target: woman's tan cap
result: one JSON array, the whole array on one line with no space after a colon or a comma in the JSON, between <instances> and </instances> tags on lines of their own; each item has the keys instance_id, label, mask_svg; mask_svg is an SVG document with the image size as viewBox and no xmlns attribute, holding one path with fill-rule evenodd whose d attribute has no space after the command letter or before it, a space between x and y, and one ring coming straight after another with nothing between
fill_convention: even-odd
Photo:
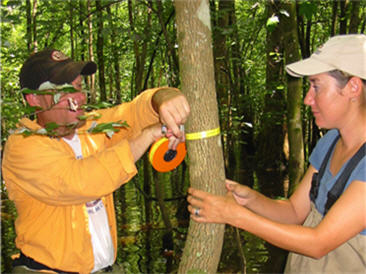
<instances>
[{"instance_id":1,"label":"woman's tan cap","mask_svg":"<svg viewBox=\"0 0 366 274\"><path fill-rule=\"evenodd\" d=\"M351 75L366 79L366 35L362 34L352 34L350 35L340 35L332 37L323 45L316 50L309 58L287 65L286 70L289 74L295 77L300 77L313 75L335 70L339 70L347 73Z\"/></svg>"}]
</instances>

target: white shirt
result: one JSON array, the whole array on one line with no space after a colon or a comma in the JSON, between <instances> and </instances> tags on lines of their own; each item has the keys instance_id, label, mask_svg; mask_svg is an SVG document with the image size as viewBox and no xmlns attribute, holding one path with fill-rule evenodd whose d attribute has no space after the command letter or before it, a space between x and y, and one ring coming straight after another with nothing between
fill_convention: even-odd
<instances>
[{"instance_id":1,"label":"white shirt","mask_svg":"<svg viewBox=\"0 0 366 274\"><path fill-rule=\"evenodd\" d=\"M92 271L93 272L100 270L113 264L114 262L114 248L111 236L107 214L103 203L101 199L91 201L86 204L89 222L89 229L91 236L94 258L94 267ZM66 139L62 138L73 150L77 159L83 159L80 140L76 133L71 140Z\"/></svg>"}]
</instances>

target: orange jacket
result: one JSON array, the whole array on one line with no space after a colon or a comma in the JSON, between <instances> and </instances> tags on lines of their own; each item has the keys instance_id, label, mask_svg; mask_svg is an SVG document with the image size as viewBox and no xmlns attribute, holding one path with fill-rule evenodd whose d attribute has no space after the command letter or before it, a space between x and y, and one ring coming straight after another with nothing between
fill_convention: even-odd
<instances>
[{"instance_id":1,"label":"orange jacket","mask_svg":"<svg viewBox=\"0 0 366 274\"><path fill-rule=\"evenodd\" d=\"M101 123L122 120L127 122L130 127L122 129L110 139L104 134L88 134L84 132L91 126L91 120L78 130L82 147L83 159L76 160L72 149L61 139L37 135L26 137L19 134L14 134L10 136L5 147L2 168L5 181L9 196L15 203L18 215L15 222L16 234L16 246L26 255L52 268L73 272L88 273L93 269L94 261L85 203L102 197L108 216L116 258L117 242L116 223L112 193L122 185L130 180L137 172L127 139L137 137L143 128L159 121L158 116L151 106L151 97L159 88L145 91L131 102L122 104L116 107L97 111L103 115L97 122ZM21 119L20 124L24 127L35 129L40 128L38 124L28 119Z\"/></svg>"}]
</instances>

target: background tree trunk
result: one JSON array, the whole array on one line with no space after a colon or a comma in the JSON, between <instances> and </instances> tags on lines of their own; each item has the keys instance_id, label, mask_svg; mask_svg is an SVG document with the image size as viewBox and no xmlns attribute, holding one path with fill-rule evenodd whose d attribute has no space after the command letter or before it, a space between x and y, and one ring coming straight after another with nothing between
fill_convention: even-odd
<instances>
[{"instance_id":1,"label":"background tree trunk","mask_svg":"<svg viewBox=\"0 0 366 274\"><path fill-rule=\"evenodd\" d=\"M32 43L32 13L31 2L30 0L26 0L26 33L27 45L28 53L32 52L31 51Z\"/></svg>"},{"instance_id":2,"label":"background tree trunk","mask_svg":"<svg viewBox=\"0 0 366 274\"><path fill-rule=\"evenodd\" d=\"M339 0L340 10L340 14L339 18L340 18L339 22L340 22L339 34L346 34L347 32L347 14L346 14L349 2L350 1L340 0Z\"/></svg>"},{"instance_id":3,"label":"background tree trunk","mask_svg":"<svg viewBox=\"0 0 366 274\"><path fill-rule=\"evenodd\" d=\"M231 94L232 90L230 88L230 71L228 50L226 44L229 31L231 27L229 22L231 3L232 0L218 0L218 9L215 13L217 18L217 25L214 29L214 57L216 89L219 105L220 116L224 118L220 122L221 130L226 133L222 135L223 143L223 149L226 172L230 177L229 166L229 159L230 155L229 148L229 141L231 141L230 135L231 115Z\"/></svg>"},{"instance_id":4,"label":"background tree trunk","mask_svg":"<svg viewBox=\"0 0 366 274\"><path fill-rule=\"evenodd\" d=\"M93 26L92 22L91 5L91 0L87 0L88 23L88 30L89 38L88 45L89 59L90 61L94 61L93 44ZM95 80L95 74L94 74L90 76L90 85L89 83L90 89L90 103L96 103L96 99Z\"/></svg>"},{"instance_id":5,"label":"background tree trunk","mask_svg":"<svg viewBox=\"0 0 366 274\"><path fill-rule=\"evenodd\" d=\"M266 47L267 54L266 81L266 91L263 114L261 120L262 125L258 136L257 164L257 170L258 182L260 189L264 194L273 198L282 196L284 192L283 183L284 179L283 175L284 161L283 147L285 136L285 129L283 124L285 109L285 102L283 80L283 46L282 26L280 21L278 26L272 30L267 30L267 43ZM279 17L280 5L279 1L266 2L268 19L275 15ZM267 142L270 138L271 142Z\"/></svg>"},{"instance_id":6,"label":"background tree trunk","mask_svg":"<svg viewBox=\"0 0 366 274\"><path fill-rule=\"evenodd\" d=\"M107 11L109 19L109 22L111 30L111 38L110 36L113 56L113 60L114 74L115 74L112 79L113 82L114 80L115 86L115 91L111 93L117 104L121 104L121 94L120 73L120 64L119 66L120 59L118 47L116 40L116 37L118 37L116 27L113 21L114 16L112 14L110 6L107 6Z\"/></svg>"},{"instance_id":7,"label":"background tree trunk","mask_svg":"<svg viewBox=\"0 0 366 274\"><path fill-rule=\"evenodd\" d=\"M33 2L32 15L32 26L33 42L32 40L33 48L33 52L37 52L38 50L37 32L37 12L38 0L34 0Z\"/></svg>"},{"instance_id":8,"label":"background tree trunk","mask_svg":"<svg viewBox=\"0 0 366 274\"><path fill-rule=\"evenodd\" d=\"M98 64L97 62L98 68L100 96L100 101L106 101L107 98L106 93L105 73L104 56L104 38L103 31L104 27L103 20L103 13L101 4L100 0L95 0L96 10L98 19L97 20L97 54Z\"/></svg>"},{"instance_id":9,"label":"background tree trunk","mask_svg":"<svg viewBox=\"0 0 366 274\"><path fill-rule=\"evenodd\" d=\"M217 128L219 125L214 76L210 17L208 0L194 1L181 0L175 2L177 30L179 49L179 63L182 86L182 90L186 95L191 107L191 114L187 126L187 132L199 132ZM178 273L197 272L216 273L220 257L225 226L216 224L198 224L191 220L183 254L179 267ZM225 175L221 139L219 135L209 138L187 142L190 166L189 167L190 181L192 186L215 194L224 194L225 190L224 185Z\"/></svg>"},{"instance_id":10,"label":"background tree trunk","mask_svg":"<svg viewBox=\"0 0 366 274\"><path fill-rule=\"evenodd\" d=\"M70 38L71 56L69 56L73 59L75 59L75 50L74 43L75 45L74 36L74 8L73 4L74 2L75 1L71 0L69 2L69 14L70 34Z\"/></svg>"},{"instance_id":11,"label":"background tree trunk","mask_svg":"<svg viewBox=\"0 0 366 274\"><path fill-rule=\"evenodd\" d=\"M351 4L352 6L350 14L349 30L348 33L351 34L355 34L359 33L358 30L358 28L361 22L361 19L359 14L360 12L360 1L352 1Z\"/></svg>"},{"instance_id":12,"label":"background tree trunk","mask_svg":"<svg viewBox=\"0 0 366 274\"><path fill-rule=\"evenodd\" d=\"M262 125L258 137L258 148L256 158L257 161L256 172L260 192L271 198L275 198L284 196L285 188L285 176L286 159L283 151L285 139L286 125L284 124L285 112L285 96L284 69L283 56L284 52L283 33L284 23L281 18L283 9L281 0L266 2L267 14L267 18L272 18L277 17L279 21L278 25L272 29L267 29L266 52L267 57L266 72L266 90L263 114L261 121ZM275 273L283 271L285 261L287 252L268 243L266 243L269 253L269 262L265 271Z\"/></svg>"},{"instance_id":13,"label":"background tree trunk","mask_svg":"<svg viewBox=\"0 0 366 274\"><path fill-rule=\"evenodd\" d=\"M130 35L133 41L133 45L135 57L135 67L134 69L135 73L135 77L134 81L135 87L132 89L135 90L135 95L141 92L143 88L143 79L146 60L147 51L148 45L148 41L147 37L149 37L149 33L151 29L151 11L147 10L146 15L146 22L143 33L137 33L135 23L133 1L128 0L128 9L130 28Z\"/></svg>"},{"instance_id":14,"label":"background tree trunk","mask_svg":"<svg viewBox=\"0 0 366 274\"><path fill-rule=\"evenodd\" d=\"M290 77L288 77L287 84L288 87L287 91L287 117L288 131L289 153L288 165L289 183L289 189L288 193L291 194L303 177L305 167L304 164L304 148L303 141L302 118L301 112L302 108L302 79ZM287 1L283 6L288 13L289 17L283 15L282 19L284 22L284 32L285 56L286 64L292 63L301 59L298 39L296 15L296 3Z\"/></svg>"}]
</instances>

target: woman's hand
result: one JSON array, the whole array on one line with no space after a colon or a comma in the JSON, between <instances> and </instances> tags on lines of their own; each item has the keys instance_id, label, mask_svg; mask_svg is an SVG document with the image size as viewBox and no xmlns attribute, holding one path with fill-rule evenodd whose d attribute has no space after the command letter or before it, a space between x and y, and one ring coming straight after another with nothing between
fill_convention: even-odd
<instances>
[{"instance_id":1,"label":"woman's hand","mask_svg":"<svg viewBox=\"0 0 366 274\"><path fill-rule=\"evenodd\" d=\"M239 183L232 181L227 179L225 183L226 183L226 187L229 192L232 193L233 196L237 203L243 206L246 206L253 197L254 197L252 189L247 186L239 184Z\"/></svg>"},{"instance_id":2,"label":"woman's hand","mask_svg":"<svg viewBox=\"0 0 366 274\"><path fill-rule=\"evenodd\" d=\"M191 218L197 222L212 223L227 223L227 218L230 214L232 212L239 206L232 197L232 195L220 196L215 195L199 190L193 188L189 188L188 191L189 195L187 199L189 203L188 210L191 214Z\"/></svg>"}]
</instances>

